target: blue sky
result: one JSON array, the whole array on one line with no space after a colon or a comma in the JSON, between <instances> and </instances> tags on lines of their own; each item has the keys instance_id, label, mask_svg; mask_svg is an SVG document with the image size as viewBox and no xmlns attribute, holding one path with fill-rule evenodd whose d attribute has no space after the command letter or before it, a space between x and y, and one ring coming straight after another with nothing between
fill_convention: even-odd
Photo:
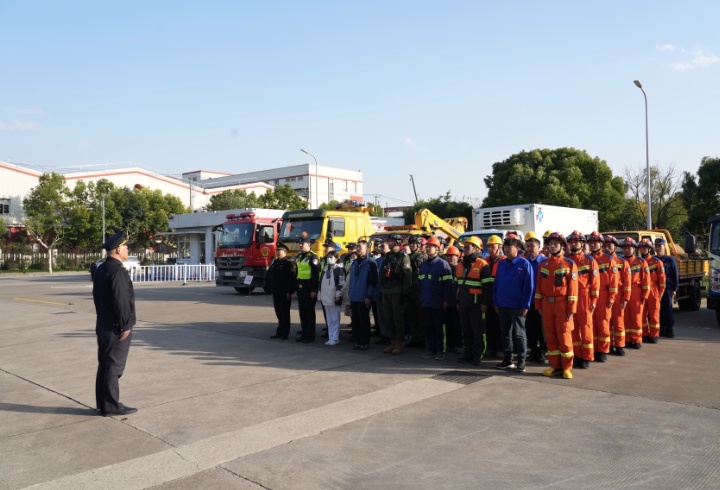
<instances>
[{"instance_id":1,"label":"blue sky","mask_svg":"<svg viewBox=\"0 0 720 490\"><path fill-rule=\"evenodd\" d=\"M651 163L695 172L703 156L720 156L720 29L720 2L696 1L518 1L514 2L344 1L127 1L123 2L0 0L0 160L56 168L126 162L168 174L204 169L236 173L312 162L299 148L312 152L321 164L363 171L367 199L391 205L410 204L414 198L409 175L413 174L420 199L450 194L476 203L487 194L482 178L491 173L492 164L523 150L571 146L606 160L616 175L645 164L644 100L632 80L641 79L649 100Z\"/></svg>"}]
</instances>

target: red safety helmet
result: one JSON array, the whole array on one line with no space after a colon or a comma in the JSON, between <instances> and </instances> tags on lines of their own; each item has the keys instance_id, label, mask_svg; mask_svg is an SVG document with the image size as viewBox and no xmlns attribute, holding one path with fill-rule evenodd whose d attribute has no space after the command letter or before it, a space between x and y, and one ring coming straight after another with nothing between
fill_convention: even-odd
<instances>
[{"instance_id":1,"label":"red safety helmet","mask_svg":"<svg viewBox=\"0 0 720 490\"><path fill-rule=\"evenodd\" d=\"M649 238L643 238L638 244L638 248L644 246L650 248L648 249L653 249L653 245Z\"/></svg>"},{"instance_id":2,"label":"red safety helmet","mask_svg":"<svg viewBox=\"0 0 720 490\"><path fill-rule=\"evenodd\" d=\"M604 240L605 243L612 243L616 245L616 247L620 247L620 244L616 237L612 235L605 235Z\"/></svg>"},{"instance_id":3,"label":"red safety helmet","mask_svg":"<svg viewBox=\"0 0 720 490\"><path fill-rule=\"evenodd\" d=\"M567 241L570 242L568 241L578 240L584 242L586 241L585 235L579 231L577 229L567 236Z\"/></svg>"},{"instance_id":4,"label":"red safety helmet","mask_svg":"<svg viewBox=\"0 0 720 490\"><path fill-rule=\"evenodd\" d=\"M593 241L604 242L605 240L603 236L603 235L596 231L594 231L587 237L587 241L589 242Z\"/></svg>"},{"instance_id":5,"label":"red safety helmet","mask_svg":"<svg viewBox=\"0 0 720 490\"><path fill-rule=\"evenodd\" d=\"M563 245L567 245L567 240L564 235L558 232L553 232L545 239L548 243L552 240L555 239L560 241Z\"/></svg>"},{"instance_id":6,"label":"red safety helmet","mask_svg":"<svg viewBox=\"0 0 720 490\"><path fill-rule=\"evenodd\" d=\"M636 241L631 237L626 237L622 243L621 245L622 247L629 246L636 248L637 248L638 245Z\"/></svg>"},{"instance_id":7,"label":"red safety helmet","mask_svg":"<svg viewBox=\"0 0 720 490\"><path fill-rule=\"evenodd\" d=\"M454 255L459 257L461 255L459 250L458 248L454 246L449 246L446 251L446 255Z\"/></svg>"},{"instance_id":8,"label":"red safety helmet","mask_svg":"<svg viewBox=\"0 0 720 490\"><path fill-rule=\"evenodd\" d=\"M441 246L440 242L438 238L434 236L432 236L426 241L425 245L430 245L435 246L439 248Z\"/></svg>"}]
</instances>

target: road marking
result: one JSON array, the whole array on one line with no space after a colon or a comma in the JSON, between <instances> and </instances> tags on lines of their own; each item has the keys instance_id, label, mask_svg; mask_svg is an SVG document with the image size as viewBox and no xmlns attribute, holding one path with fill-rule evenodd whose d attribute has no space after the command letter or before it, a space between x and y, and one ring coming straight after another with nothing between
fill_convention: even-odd
<instances>
[{"instance_id":1,"label":"road marking","mask_svg":"<svg viewBox=\"0 0 720 490\"><path fill-rule=\"evenodd\" d=\"M24 298L13 298L13 300L27 302L39 303L55 305L67 306L70 303L62 303L39 300Z\"/></svg>"},{"instance_id":2,"label":"road marking","mask_svg":"<svg viewBox=\"0 0 720 490\"><path fill-rule=\"evenodd\" d=\"M142 489L186 477L231 461L304 438L391 410L399 408L462 388L461 384L426 378L406 382L387 388L306 411L214 436L181 446L138 458L72 475L36 485L29 488L61 488L86 489L105 488Z\"/></svg>"}]
</instances>

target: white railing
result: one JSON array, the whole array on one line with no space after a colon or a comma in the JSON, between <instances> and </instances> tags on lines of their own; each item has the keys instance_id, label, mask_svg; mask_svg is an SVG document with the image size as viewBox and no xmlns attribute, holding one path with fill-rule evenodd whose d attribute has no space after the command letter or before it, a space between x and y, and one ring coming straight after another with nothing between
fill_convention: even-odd
<instances>
[{"instance_id":1,"label":"white railing","mask_svg":"<svg viewBox=\"0 0 720 490\"><path fill-rule=\"evenodd\" d=\"M133 267L128 271L133 282L161 282L180 281L184 282L193 281L215 281L215 265L211 264L201 265L178 264L176 265L158 265Z\"/></svg>"}]
</instances>

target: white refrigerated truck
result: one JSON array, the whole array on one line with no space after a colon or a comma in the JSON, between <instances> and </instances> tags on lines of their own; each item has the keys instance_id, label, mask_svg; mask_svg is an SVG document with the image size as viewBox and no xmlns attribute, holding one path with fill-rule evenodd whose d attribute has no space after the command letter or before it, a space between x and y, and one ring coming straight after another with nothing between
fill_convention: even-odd
<instances>
[{"instance_id":1,"label":"white refrigerated truck","mask_svg":"<svg viewBox=\"0 0 720 490\"><path fill-rule=\"evenodd\" d=\"M485 230L499 230L520 232L525 236L530 230L538 236L542 236L547 230L558 231L566 236L576 229L587 235L598 230L598 211L540 204L519 204L515 205L473 209L473 232Z\"/></svg>"}]
</instances>

